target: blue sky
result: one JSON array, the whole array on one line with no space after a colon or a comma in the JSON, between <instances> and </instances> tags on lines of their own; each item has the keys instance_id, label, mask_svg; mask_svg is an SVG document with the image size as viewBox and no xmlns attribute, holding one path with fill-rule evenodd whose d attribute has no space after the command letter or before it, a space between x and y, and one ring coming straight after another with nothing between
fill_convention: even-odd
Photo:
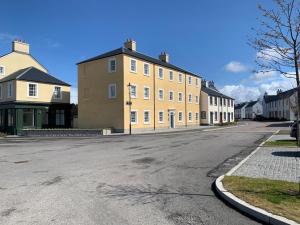
<instances>
[{"instance_id":1,"label":"blue sky","mask_svg":"<svg viewBox=\"0 0 300 225\"><path fill-rule=\"evenodd\" d=\"M50 73L67 82L73 86L73 101L76 101L77 73L76 63L85 59L122 46L126 38L133 38L137 43L137 50L150 56L157 57L161 51L169 52L171 63L196 73L208 80L213 80L220 89L240 101L256 98L266 90L273 93L277 88L289 89L292 83L275 74L270 74L266 76L251 74L254 64L256 53L247 43L247 36L251 34L251 27L257 26L257 18L259 14L257 8L258 1L266 6L271 6L272 0L238 0L182 1L178 0L168 1L142 1L134 0L122 1L72 0L66 1L60 0L45 1L31 0L21 1L1 0L1 6L2 10L0 16L0 55L10 51L12 38L20 38L30 43L32 55L48 68Z\"/></svg>"}]
</instances>

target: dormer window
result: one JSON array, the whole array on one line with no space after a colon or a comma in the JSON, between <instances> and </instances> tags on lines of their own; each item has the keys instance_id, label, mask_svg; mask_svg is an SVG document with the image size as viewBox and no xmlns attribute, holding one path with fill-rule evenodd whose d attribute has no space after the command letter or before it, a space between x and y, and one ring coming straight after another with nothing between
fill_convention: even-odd
<instances>
[{"instance_id":1,"label":"dormer window","mask_svg":"<svg viewBox=\"0 0 300 225\"><path fill-rule=\"evenodd\" d=\"M0 66L0 75L5 75L5 67L4 66Z\"/></svg>"}]
</instances>

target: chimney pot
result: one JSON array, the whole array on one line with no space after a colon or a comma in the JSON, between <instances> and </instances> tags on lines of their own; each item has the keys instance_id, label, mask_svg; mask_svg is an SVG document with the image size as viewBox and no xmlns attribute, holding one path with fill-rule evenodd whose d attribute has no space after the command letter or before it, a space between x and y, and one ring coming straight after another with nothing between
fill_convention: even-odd
<instances>
[{"instance_id":1,"label":"chimney pot","mask_svg":"<svg viewBox=\"0 0 300 225\"><path fill-rule=\"evenodd\" d=\"M169 63L169 54L165 53L167 52L163 52L159 55L159 59L164 62Z\"/></svg>"},{"instance_id":2,"label":"chimney pot","mask_svg":"<svg viewBox=\"0 0 300 225\"><path fill-rule=\"evenodd\" d=\"M124 42L124 47L130 50L135 51L136 51L136 42L135 41L131 39L127 39L125 43Z\"/></svg>"}]
</instances>

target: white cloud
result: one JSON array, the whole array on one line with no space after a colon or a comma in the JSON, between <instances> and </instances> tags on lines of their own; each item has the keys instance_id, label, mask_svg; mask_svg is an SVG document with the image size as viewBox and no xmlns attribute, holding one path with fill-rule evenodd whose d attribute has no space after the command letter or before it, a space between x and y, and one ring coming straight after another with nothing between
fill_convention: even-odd
<instances>
[{"instance_id":1,"label":"white cloud","mask_svg":"<svg viewBox=\"0 0 300 225\"><path fill-rule=\"evenodd\" d=\"M44 40L46 44L49 48L57 48L61 47L61 43L58 42L51 39L46 39Z\"/></svg>"},{"instance_id":2,"label":"white cloud","mask_svg":"<svg viewBox=\"0 0 300 225\"><path fill-rule=\"evenodd\" d=\"M226 85L222 88L219 90L223 93L236 99L236 102L242 102L246 101L255 100L264 95L265 91L266 92L270 95L272 95L276 94L277 90L280 89L284 91L295 87L296 86L295 81L294 79L290 79L283 76L279 76L278 79L271 81L260 83L259 85L253 86L248 86L240 84L236 85Z\"/></svg>"},{"instance_id":3,"label":"white cloud","mask_svg":"<svg viewBox=\"0 0 300 225\"><path fill-rule=\"evenodd\" d=\"M230 62L225 66L225 70L229 72L237 73L244 72L248 71L248 70L247 66L246 66L240 62L236 61L232 61Z\"/></svg>"},{"instance_id":4,"label":"white cloud","mask_svg":"<svg viewBox=\"0 0 300 225\"><path fill-rule=\"evenodd\" d=\"M78 88L76 87L71 87L71 103L77 104L78 102Z\"/></svg>"},{"instance_id":5,"label":"white cloud","mask_svg":"<svg viewBox=\"0 0 300 225\"><path fill-rule=\"evenodd\" d=\"M257 82L261 82L267 80L273 79L279 76L279 73L275 71L265 71L267 72L262 71L260 72L258 72L254 74L250 77L250 79Z\"/></svg>"}]
</instances>

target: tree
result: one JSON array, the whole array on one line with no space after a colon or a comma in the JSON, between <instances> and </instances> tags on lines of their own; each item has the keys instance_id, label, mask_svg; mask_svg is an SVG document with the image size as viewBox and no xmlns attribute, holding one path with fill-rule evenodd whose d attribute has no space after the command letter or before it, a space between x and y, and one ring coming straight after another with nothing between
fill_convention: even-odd
<instances>
[{"instance_id":1,"label":"tree","mask_svg":"<svg viewBox=\"0 0 300 225\"><path fill-rule=\"evenodd\" d=\"M276 9L267 9L260 5L258 7L262 16L260 19L260 29L253 29L255 35L254 38L250 38L250 45L258 52L256 62L261 70L260 72L268 72L275 71L289 78L292 78L296 80L297 88L297 95L300 96L299 64L300 50L300 12L299 1L295 2L295 0L273 0L276 6ZM300 110L300 98L297 98L297 102L298 114Z\"/></svg>"}]
</instances>

